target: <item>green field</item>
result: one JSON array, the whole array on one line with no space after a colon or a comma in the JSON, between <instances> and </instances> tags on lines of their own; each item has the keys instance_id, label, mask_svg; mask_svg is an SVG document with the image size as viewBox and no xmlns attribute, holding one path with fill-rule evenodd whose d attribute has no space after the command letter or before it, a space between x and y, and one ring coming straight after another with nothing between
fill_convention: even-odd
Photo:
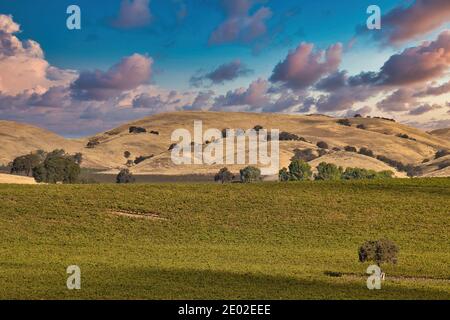
<instances>
[{"instance_id":1,"label":"green field","mask_svg":"<svg viewBox=\"0 0 450 320\"><path fill-rule=\"evenodd\" d=\"M383 181L276 183L218 185L214 184L107 185L74 185L0 186L0 299L288 299L450 299L450 179L394 179ZM367 239L390 238L401 248L397 265L384 267L387 277L380 290L367 290L365 270L369 264L358 263L357 248ZM82 290L69 292L66 287L66 267L75 264L82 268ZM145 219L116 215L114 211L152 213L160 218Z\"/></svg>"}]
</instances>

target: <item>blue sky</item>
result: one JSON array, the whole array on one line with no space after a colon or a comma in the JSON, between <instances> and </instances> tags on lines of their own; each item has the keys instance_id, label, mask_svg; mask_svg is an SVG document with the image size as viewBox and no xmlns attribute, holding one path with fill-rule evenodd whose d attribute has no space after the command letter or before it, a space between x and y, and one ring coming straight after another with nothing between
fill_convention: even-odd
<instances>
[{"instance_id":1,"label":"blue sky","mask_svg":"<svg viewBox=\"0 0 450 320\"><path fill-rule=\"evenodd\" d=\"M449 34L450 9L449 0L349 0L343 1L261 0L41 0L2 0L0 4L0 40L7 45L0 46L0 110L0 118L34 123L67 135L80 135L92 132L91 128L108 129L123 122L158 112L201 109L205 110L306 113L318 112L338 116L350 115L355 112L393 117L407 123L423 127L450 126L449 97L446 84L449 80L448 41ZM382 30L366 30L367 6L377 4L381 10ZM66 8L73 3L81 8L81 30L68 30L66 26ZM30 48L28 38L35 44ZM436 46L444 47L442 53ZM432 44L422 44L426 40Z\"/></svg>"},{"instance_id":2,"label":"blue sky","mask_svg":"<svg viewBox=\"0 0 450 320\"><path fill-rule=\"evenodd\" d=\"M15 20L21 24L20 38L33 39L40 43L49 62L58 67L79 70L97 68L106 69L123 57L136 53L148 54L155 58L158 73L154 80L163 86L170 85L177 89L188 89L190 76L200 68L210 69L233 58L239 58L255 71L256 76L269 77L275 63L284 58L288 49L293 48L303 41L315 43L318 47L325 47L338 41L347 42L353 38L357 25L365 24L367 18L366 9L374 1L364 0L335 1L331 0L313 1L271 1L266 3L274 13L268 25L277 33L271 43L260 51L255 53L251 45L235 43L214 46L208 45L208 38L211 33L224 18L219 2L214 0L192 0L184 2L188 11L186 18L181 22L177 21L176 12L179 8L179 2L167 0L154 0L150 1L151 11L155 16L151 24L146 27L128 30L112 28L109 22L116 16L120 8L120 0L99 1L85 0L80 1L68 0L40 0L38 7L35 0L5 0L0 3L0 12L12 14ZM368 71L380 67L391 50L380 50L375 43L368 41L353 51L351 61L344 61L347 67L356 71L364 66ZM71 31L66 28L66 7L71 4L78 4L82 11L82 29L78 31ZM395 6L396 1L375 1L386 11ZM367 52L371 52L374 56L368 60ZM293 16L286 17L291 11Z\"/></svg>"}]
</instances>

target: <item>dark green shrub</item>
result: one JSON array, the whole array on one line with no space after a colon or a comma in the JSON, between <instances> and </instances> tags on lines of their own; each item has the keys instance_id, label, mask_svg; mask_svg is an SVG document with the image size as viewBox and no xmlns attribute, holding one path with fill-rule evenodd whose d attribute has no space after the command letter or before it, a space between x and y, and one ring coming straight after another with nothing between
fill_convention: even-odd
<instances>
[{"instance_id":1,"label":"dark green shrub","mask_svg":"<svg viewBox=\"0 0 450 320\"><path fill-rule=\"evenodd\" d=\"M341 167L337 167L336 165L328 163L323 162L318 165L317 170L318 171L315 175L315 180L340 180L343 172L343 168Z\"/></svg>"},{"instance_id":2,"label":"dark green shrub","mask_svg":"<svg viewBox=\"0 0 450 320\"><path fill-rule=\"evenodd\" d=\"M404 170L405 170L409 178L410 177L415 177L419 176L423 174L422 168L418 166L415 166L411 164L407 164L409 165L406 165Z\"/></svg>"},{"instance_id":3,"label":"dark green shrub","mask_svg":"<svg viewBox=\"0 0 450 320\"><path fill-rule=\"evenodd\" d=\"M323 141L319 141L317 144L317 147L323 149L329 149L329 147L327 143Z\"/></svg>"},{"instance_id":4,"label":"dark green shrub","mask_svg":"<svg viewBox=\"0 0 450 320\"><path fill-rule=\"evenodd\" d=\"M150 159L154 157L154 155L150 155L148 156L140 156L135 158L134 163L135 164L137 165L138 164L146 160Z\"/></svg>"},{"instance_id":5,"label":"dark green shrub","mask_svg":"<svg viewBox=\"0 0 450 320\"><path fill-rule=\"evenodd\" d=\"M346 169L342 175L342 179L347 180L373 179L385 179L392 178L394 174L392 171L383 171L377 172L373 170L369 170L361 168L346 168Z\"/></svg>"},{"instance_id":6,"label":"dark green shrub","mask_svg":"<svg viewBox=\"0 0 450 320\"><path fill-rule=\"evenodd\" d=\"M440 170L446 168L450 166L450 161L445 161L443 162L438 164L438 169Z\"/></svg>"},{"instance_id":7,"label":"dark green shrub","mask_svg":"<svg viewBox=\"0 0 450 320\"><path fill-rule=\"evenodd\" d=\"M282 141L305 141L305 139L301 137L298 136L298 135L287 132L281 132L279 135L279 140Z\"/></svg>"},{"instance_id":8,"label":"dark green shrub","mask_svg":"<svg viewBox=\"0 0 450 320\"><path fill-rule=\"evenodd\" d=\"M48 153L44 161L37 166L33 170L33 176L37 182L54 183L74 183L78 182L78 178L81 172L80 165L76 161L74 157L65 153L64 150L55 150L52 152Z\"/></svg>"},{"instance_id":9,"label":"dark green shrub","mask_svg":"<svg viewBox=\"0 0 450 320\"><path fill-rule=\"evenodd\" d=\"M257 132L261 131L260 130L264 129L263 126L259 125L256 125L253 129Z\"/></svg>"},{"instance_id":10,"label":"dark green shrub","mask_svg":"<svg viewBox=\"0 0 450 320\"><path fill-rule=\"evenodd\" d=\"M148 131L144 128L135 126L131 126L130 128L129 126L129 133L139 134L140 133L145 133Z\"/></svg>"},{"instance_id":11,"label":"dark green shrub","mask_svg":"<svg viewBox=\"0 0 450 320\"><path fill-rule=\"evenodd\" d=\"M390 159L385 156L381 155L377 155L376 158L377 159L395 168L399 171L405 172L408 170L408 166L407 166L400 162L392 159Z\"/></svg>"},{"instance_id":12,"label":"dark green shrub","mask_svg":"<svg viewBox=\"0 0 450 320\"><path fill-rule=\"evenodd\" d=\"M81 164L83 160L83 154L81 153L76 153L73 157L74 161L78 164L81 165Z\"/></svg>"},{"instance_id":13,"label":"dark green shrub","mask_svg":"<svg viewBox=\"0 0 450 320\"><path fill-rule=\"evenodd\" d=\"M99 138L94 138L90 140L89 141L86 146L87 148L92 149L99 145L100 143L98 139Z\"/></svg>"},{"instance_id":14,"label":"dark green shrub","mask_svg":"<svg viewBox=\"0 0 450 320\"><path fill-rule=\"evenodd\" d=\"M402 134L400 133L396 135L397 137L410 140L414 141L418 141L416 139L411 137L406 134Z\"/></svg>"},{"instance_id":15,"label":"dark green shrub","mask_svg":"<svg viewBox=\"0 0 450 320\"><path fill-rule=\"evenodd\" d=\"M216 174L214 179L216 182L220 182L223 184L228 182L232 182L234 178L234 176L226 167L221 169L220 170L217 174Z\"/></svg>"},{"instance_id":16,"label":"dark green shrub","mask_svg":"<svg viewBox=\"0 0 450 320\"><path fill-rule=\"evenodd\" d=\"M393 241L385 239L382 239L374 241L367 241L358 249L359 262L375 262L379 267L383 263L389 263L396 264L398 261L398 254L399 250L397 246Z\"/></svg>"},{"instance_id":17,"label":"dark green shrub","mask_svg":"<svg viewBox=\"0 0 450 320\"><path fill-rule=\"evenodd\" d=\"M120 184L133 183L135 182L135 179L133 175L129 170L130 169L122 169L119 173L116 178L116 183Z\"/></svg>"},{"instance_id":18,"label":"dark green shrub","mask_svg":"<svg viewBox=\"0 0 450 320\"><path fill-rule=\"evenodd\" d=\"M288 168L282 168L279 172L279 181L284 182L286 182L290 180L290 175L287 169Z\"/></svg>"},{"instance_id":19,"label":"dark green shrub","mask_svg":"<svg viewBox=\"0 0 450 320\"><path fill-rule=\"evenodd\" d=\"M359 129L366 130L368 129L366 125L364 124L361 124L357 125L358 130Z\"/></svg>"},{"instance_id":20,"label":"dark green shrub","mask_svg":"<svg viewBox=\"0 0 450 320\"><path fill-rule=\"evenodd\" d=\"M296 160L303 160L307 162L311 161L319 157L315 154L314 153L312 149L295 149L294 151L294 155L291 160L291 161Z\"/></svg>"},{"instance_id":21,"label":"dark green shrub","mask_svg":"<svg viewBox=\"0 0 450 320\"><path fill-rule=\"evenodd\" d=\"M289 180L297 181L302 180L310 180L312 176L311 166L309 164L302 160L294 160L290 163L289 168Z\"/></svg>"},{"instance_id":22,"label":"dark green shrub","mask_svg":"<svg viewBox=\"0 0 450 320\"><path fill-rule=\"evenodd\" d=\"M374 152L371 150L367 148L364 147L359 150L359 154L360 154L371 157L375 157Z\"/></svg>"},{"instance_id":23,"label":"dark green shrub","mask_svg":"<svg viewBox=\"0 0 450 320\"><path fill-rule=\"evenodd\" d=\"M37 154L32 154L34 153L18 157L13 160L11 168L11 174L23 175L28 176L32 176L33 167L34 168L40 164L42 160L40 156Z\"/></svg>"},{"instance_id":24,"label":"dark green shrub","mask_svg":"<svg viewBox=\"0 0 450 320\"><path fill-rule=\"evenodd\" d=\"M125 151L124 154L124 156L127 160L131 155L131 153L129 151Z\"/></svg>"},{"instance_id":25,"label":"dark green shrub","mask_svg":"<svg viewBox=\"0 0 450 320\"><path fill-rule=\"evenodd\" d=\"M241 182L246 183L250 183L259 181L261 178L261 172L259 168L249 166L241 170L240 171L240 176Z\"/></svg>"},{"instance_id":26,"label":"dark green shrub","mask_svg":"<svg viewBox=\"0 0 450 320\"><path fill-rule=\"evenodd\" d=\"M450 151L448 150L443 149L438 151L437 151L435 155L435 159L436 159L446 156L450 154Z\"/></svg>"},{"instance_id":27,"label":"dark green shrub","mask_svg":"<svg viewBox=\"0 0 450 320\"><path fill-rule=\"evenodd\" d=\"M351 124L351 123L349 119L340 119L336 122L339 124L345 126L349 126L350 128Z\"/></svg>"},{"instance_id":28,"label":"dark green shrub","mask_svg":"<svg viewBox=\"0 0 450 320\"><path fill-rule=\"evenodd\" d=\"M344 150L348 152L355 152L356 154L357 150L355 147L351 146L348 146L344 147Z\"/></svg>"}]
</instances>

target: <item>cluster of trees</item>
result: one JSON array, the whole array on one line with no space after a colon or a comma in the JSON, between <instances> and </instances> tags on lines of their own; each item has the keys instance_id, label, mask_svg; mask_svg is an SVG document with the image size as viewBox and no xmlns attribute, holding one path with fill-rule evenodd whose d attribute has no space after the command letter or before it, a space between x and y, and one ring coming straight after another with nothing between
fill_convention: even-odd
<instances>
[{"instance_id":1,"label":"cluster of trees","mask_svg":"<svg viewBox=\"0 0 450 320\"><path fill-rule=\"evenodd\" d=\"M225 167L219 170L219 172L215 175L214 180L217 182L221 182L222 184L227 183L229 183L233 181L235 177L229 170L229 169Z\"/></svg>"},{"instance_id":2,"label":"cluster of trees","mask_svg":"<svg viewBox=\"0 0 450 320\"><path fill-rule=\"evenodd\" d=\"M345 180L368 179L385 179L393 177L393 171L384 171L378 172L361 168L348 168L344 169L333 164L323 162L318 165L317 169L317 173L313 175L311 167L308 163L302 160L293 160L290 164L288 169L284 168L279 171L279 181L291 181L312 180L314 177L314 180Z\"/></svg>"},{"instance_id":3,"label":"cluster of trees","mask_svg":"<svg viewBox=\"0 0 450 320\"><path fill-rule=\"evenodd\" d=\"M287 132L281 132L279 135L279 140L282 141L302 141L306 142L306 139L295 134Z\"/></svg>"},{"instance_id":4,"label":"cluster of trees","mask_svg":"<svg viewBox=\"0 0 450 320\"><path fill-rule=\"evenodd\" d=\"M261 171L258 167L248 166L240 170L239 178L241 183L252 183L257 182L261 180ZM235 177L233 173L229 171L227 167L220 169L220 171L215 175L214 180L217 182L225 183L229 183L234 182Z\"/></svg>"},{"instance_id":5,"label":"cluster of trees","mask_svg":"<svg viewBox=\"0 0 450 320\"><path fill-rule=\"evenodd\" d=\"M344 146L344 150L348 152L352 152L357 153L374 158L387 164L392 167L397 169L398 171L405 172L410 177L418 176L422 174L422 170L419 166L415 166L411 164L405 164L399 161L391 159L385 156L381 155L377 155L371 150L365 147L360 148L359 151L356 147L352 146ZM445 150L441 150L435 155L441 154L445 154ZM428 162L429 160L425 161ZM306 160L309 161L311 160Z\"/></svg>"},{"instance_id":6,"label":"cluster of trees","mask_svg":"<svg viewBox=\"0 0 450 320\"><path fill-rule=\"evenodd\" d=\"M66 154L64 150L58 149L48 153L44 151L40 150L30 154L18 157L12 162L11 169L11 173L20 175L33 176L37 182L54 183L77 183L81 170L80 165L82 161L82 155L80 152L73 155Z\"/></svg>"}]
</instances>

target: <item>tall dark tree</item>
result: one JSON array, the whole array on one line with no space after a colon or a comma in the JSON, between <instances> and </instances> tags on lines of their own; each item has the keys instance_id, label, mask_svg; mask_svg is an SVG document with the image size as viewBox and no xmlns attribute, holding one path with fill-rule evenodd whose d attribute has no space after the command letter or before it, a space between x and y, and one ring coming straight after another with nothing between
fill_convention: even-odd
<instances>
[{"instance_id":1,"label":"tall dark tree","mask_svg":"<svg viewBox=\"0 0 450 320\"><path fill-rule=\"evenodd\" d=\"M130 169L122 169L119 173L116 178L116 182L119 184L134 183L135 181L135 179L133 175L129 170Z\"/></svg>"}]
</instances>

